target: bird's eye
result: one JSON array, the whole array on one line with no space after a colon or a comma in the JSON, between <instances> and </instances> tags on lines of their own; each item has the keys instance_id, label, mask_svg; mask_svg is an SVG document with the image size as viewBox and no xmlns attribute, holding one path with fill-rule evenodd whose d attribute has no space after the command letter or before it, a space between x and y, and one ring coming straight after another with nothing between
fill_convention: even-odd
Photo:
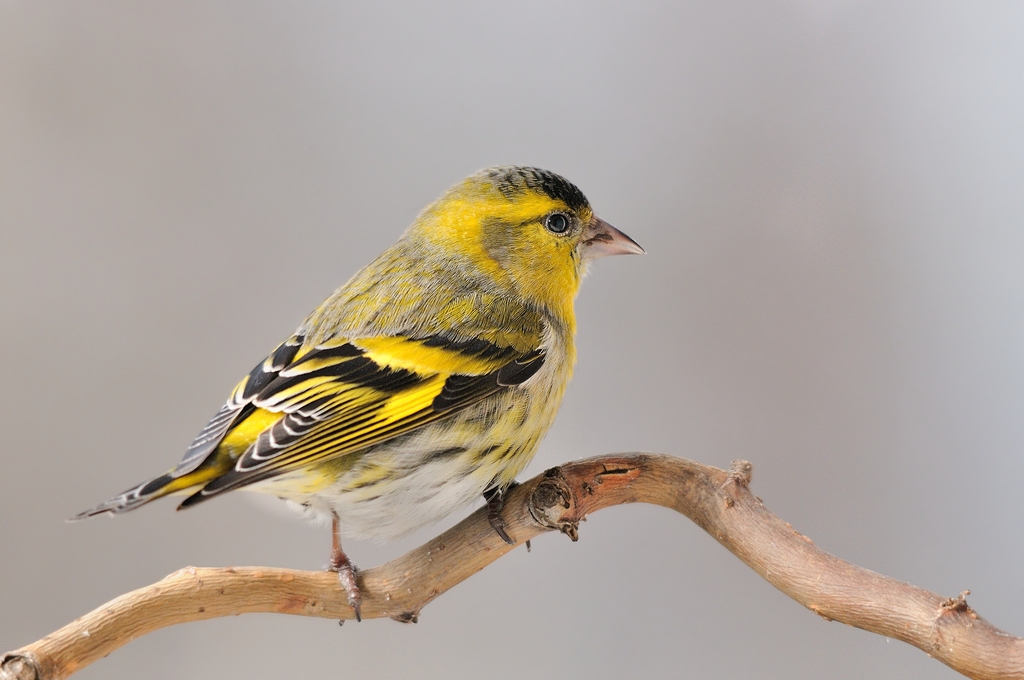
<instances>
[{"instance_id":1,"label":"bird's eye","mask_svg":"<svg viewBox=\"0 0 1024 680\"><path fill-rule=\"evenodd\" d=\"M553 213L545 219L545 227L550 231L557 234L562 234L568 230L570 223L568 218L563 213Z\"/></svg>"}]
</instances>

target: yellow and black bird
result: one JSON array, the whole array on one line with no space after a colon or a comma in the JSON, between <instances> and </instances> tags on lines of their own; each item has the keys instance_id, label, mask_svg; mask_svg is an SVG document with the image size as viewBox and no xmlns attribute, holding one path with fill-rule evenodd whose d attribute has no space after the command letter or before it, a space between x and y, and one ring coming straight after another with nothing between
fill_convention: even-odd
<instances>
[{"instance_id":1,"label":"yellow and black bird","mask_svg":"<svg viewBox=\"0 0 1024 680\"><path fill-rule=\"evenodd\" d=\"M168 494L188 495L179 508L189 507L236 488L248 488L293 502L305 513L333 521L332 567L339 575L358 617L361 600L351 563L341 548L340 537L391 538L438 520L483 494L491 508L492 525L510 544L499 515L503 494L529 462L555 416L575 362L574 300L589 261L601 256L645 252L632 239L597 217L581 190L560 176L538 168L507 166L484 170L465 179L427 207L399 240L323 302L296 331L245 377L173 469L75 517L125 512Z\"/></svg>"}]
</instances>

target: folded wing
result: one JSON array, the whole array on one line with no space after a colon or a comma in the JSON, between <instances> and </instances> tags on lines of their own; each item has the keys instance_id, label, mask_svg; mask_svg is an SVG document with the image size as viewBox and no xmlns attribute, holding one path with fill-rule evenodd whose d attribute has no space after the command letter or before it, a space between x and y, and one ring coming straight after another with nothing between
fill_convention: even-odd
<instances>
[{"instance_id":1,"label":"folded wing","mask_svg":"<svg viewBox=\"0 0 1024 680\"><path fill-rule=\"evenodd\" d=\"M232 415L217 413L179 466L202 472L203 460L219 461L220 473L181 504L186 508L219 494L321 461L351 453L409 432L467 408L495 394L524 383L542 367L545 353L538 347L528 350L500 346L483 340L456 341L439 336L413 338L396 336L324 342L277 370L271 378L250 375L234 392L242 406ZM225 456L234 463L225 470Z\"/></svg>"}]
</instances>

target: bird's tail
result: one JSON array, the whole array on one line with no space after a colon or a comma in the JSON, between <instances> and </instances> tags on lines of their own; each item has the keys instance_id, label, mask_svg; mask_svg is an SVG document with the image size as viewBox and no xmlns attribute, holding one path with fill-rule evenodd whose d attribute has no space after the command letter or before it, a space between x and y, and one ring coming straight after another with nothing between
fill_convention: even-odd
<instances>
[{"instance_id":1,"label":"bird's tail","mask_svg":"<svg viewBox=\"0 0 1024 680\"><path fill-rule=\"evenodd\" d=\"M92 508L75 515L69 521L76 521L104 513L119 514L133 510L149 502L170 494L188 492L198 489L216 475L215 471L208 469L200 469L187 474L175 476L173 470L155 478L142 483Z\"/></svg>"}]
</instances>

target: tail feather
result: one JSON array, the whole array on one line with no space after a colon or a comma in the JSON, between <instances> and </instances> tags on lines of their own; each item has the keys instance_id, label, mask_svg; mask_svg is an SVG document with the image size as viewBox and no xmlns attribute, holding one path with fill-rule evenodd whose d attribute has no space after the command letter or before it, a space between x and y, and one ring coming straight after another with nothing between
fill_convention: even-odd
<instances>
[{"instance_id":1,"label":"tail feather","mask_svg":"<svg viewBox=\"0 0 1024 680\"><path fill-rule=\"evenodd\" d=\"M70 521L75 521L105 513L120 514L137 508L163 495L160 491L173 480L169 473L152 480L148 480L106 501L95 507L82 512L72 517Z\"/></svg>"},{"instance_id":2,"label":"tail feather","mask_svg":"<svg viewBox=\"0 0 1024 680\"><path fill-rule=\"evenodd\" d=\"M174 476L174 472L170 471L160 476L142 483L106 501L95 507L82 512L72 517L69 521L77 521L104 513L119 514L133 510L161 497L174 493L198 487L209 480L211 476L208 471L196 472L182 476Z\"/></svg>"}]
</instances>

